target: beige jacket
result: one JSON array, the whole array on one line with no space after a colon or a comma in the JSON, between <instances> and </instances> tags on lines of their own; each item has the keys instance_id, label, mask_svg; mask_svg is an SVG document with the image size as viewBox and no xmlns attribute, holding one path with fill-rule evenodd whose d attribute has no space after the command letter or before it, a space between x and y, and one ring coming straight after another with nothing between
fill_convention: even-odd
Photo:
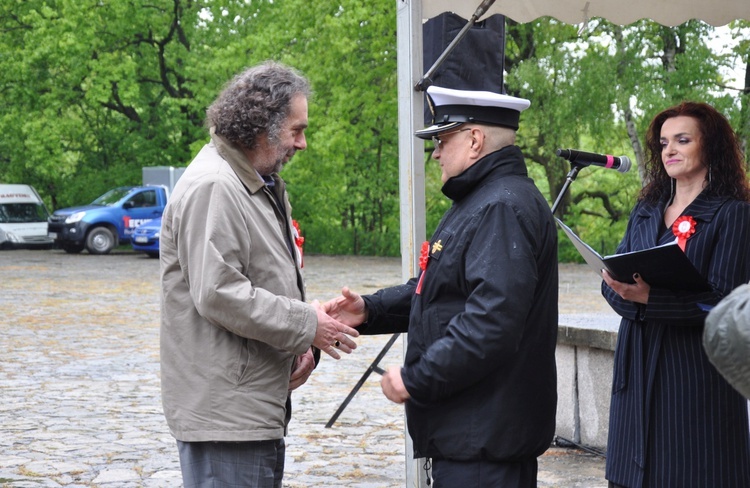
<instances>
[{"instance_id":1,"label":"beige jacket","mask_svg":"<svg viewBox=\"0 0 750 488\"><path fill-rule=\"evenodd\" d=\"M291 255L284 233L292 234L291 212L283 182L277 175L275 188L285 203L286 215L280 213L270 192L242 152L212 132L212 142L206 145L190 164L177 184L164 212L160 240L161 278L161 378L164 413L172 434L180 441L246 441L276 439L284 436L289 379L295 356L307 352L313 341L318 324L314 308L305 301L299 254Z\"/></svg>"},{"instance_id":2,"label":"beige jacket","mask_svg":"<svg viewBox=\"0 0 750 488\"><path fill-rule=\"evenodd\" d=\"M727 381L731 385L746 398L750 399L750 284L743 284L736 288L717 305L711 310L706 319L703 335L703 345L710 361Z\"/></svg>"}]
</instances>

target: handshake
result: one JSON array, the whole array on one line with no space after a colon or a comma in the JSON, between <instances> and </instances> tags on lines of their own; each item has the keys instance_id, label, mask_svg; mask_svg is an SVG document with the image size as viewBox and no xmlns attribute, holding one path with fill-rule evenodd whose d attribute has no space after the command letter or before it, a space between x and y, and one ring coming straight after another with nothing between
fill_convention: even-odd
<instances>
[{"instance_id":1,"label":"handshake","mask_svg":"<svg viewBox=\"0 0 750 488\"><path fill-rule=\"evenodd\" d=\"M360 295L344 287L341 295L322 304L317 301L312 302L317 314L318 325L313 345L335 359L340 359L339 351L349 354L356 348L356 343L351 339L360 335L355 328L367 320L367 312L364 301Z\"/></svg>"},{"instance_id":2,"label":"handshake","mask_svg":"<svg viewBox=\"0 0 750 488\"><path fill-rule=\"evenodd\" d=\"M364 301L360 295L344 287L340 296L321 304L316 300L312 304L317 311L318 324L315 338L313 345L335 359L340 359L339 351L349 354L357 347L351 337L359 337L359 332L354 328L367 321L367 310ZM404 403L410 396L403 383L400 367L391 367L383 375L381 381L381 387L385 396L390 400L396 403Z\"/></svg>"}]
</instances>

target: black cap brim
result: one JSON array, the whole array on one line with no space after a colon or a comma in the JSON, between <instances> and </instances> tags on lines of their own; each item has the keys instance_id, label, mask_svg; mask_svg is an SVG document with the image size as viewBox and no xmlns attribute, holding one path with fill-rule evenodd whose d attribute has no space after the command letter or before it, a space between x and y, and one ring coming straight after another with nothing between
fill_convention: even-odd
<instances>
[{"instance_id":1,"label":"black cap brim","mask_svg":"<svg viewBox=\"0 0 750 488\"><path fill-rule=\"evenodd\" d=\"M436 124L431 126L417 131L415 132L415 136L421 139L427 140L436 135L440 133L445 132L458 127L462 125L467 122L448 122L450 123Z\"/></svg>"}]
</instances>

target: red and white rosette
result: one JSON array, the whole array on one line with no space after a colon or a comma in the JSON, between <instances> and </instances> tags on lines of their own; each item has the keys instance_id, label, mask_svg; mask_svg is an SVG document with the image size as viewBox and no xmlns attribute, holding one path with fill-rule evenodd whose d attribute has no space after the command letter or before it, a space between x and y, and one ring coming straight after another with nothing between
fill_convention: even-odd
<instances>
[{"instance_id":1,"label":"red and white rosette","mask_svg":"<svg viewBox=\"0 0 750 488\"><path fill-rule=\"evenodd\" d=\"M300 227L297 221L293 219L292 221L293 229L293 237L296 249L297 249L301 269L304 266L303 261L303 249L304 239L301 235Z\"/></svg>"},{"instance_id":2,"label":"red and white rosette","mask_svg":"<svg viewBox=\"0 0 750 488\"><path fill-rule=\"evenodd\" d=\"M419 261L419 266L422 271L419 278L416 290L416 294L421 294L422 285L424 277L425 271L427 267L429 260L429 241L424 241L421 247L421 251Z\"/></svg>"},{"instance_id":3,"label":"red and white rosette","mask_svg":"<svg viewBox=\"0 0 750 488\"><path fill-rule=\"evenodd\" d=\"M696 225L696 221L690 216L685 215L676 219L672 226L672 232L677 238L677 242L681 250L685 251L686 242L689 237L695 233Z\"/></svg>"}]
</instances>

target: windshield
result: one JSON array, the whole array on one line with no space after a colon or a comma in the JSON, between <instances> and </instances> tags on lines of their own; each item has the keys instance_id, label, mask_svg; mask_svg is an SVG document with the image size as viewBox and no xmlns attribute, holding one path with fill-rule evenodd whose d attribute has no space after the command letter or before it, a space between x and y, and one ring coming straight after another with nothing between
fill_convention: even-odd
<instances>
[{"instance_id":1,"label":"windshield","mask_svg":"<svg viewBox=\"0 0 750 488\"><path fill-rule=\"evenodd\" d=\"M92 205L111 206L119 201L133 189L130 187L120 187L111 190L102 195L92 202Z\"/></svg>"},{"instance_id":2,"label":"windshield","mask_svg":"<svg viewBox=\"0 0 750 488\"><path fill-rule=\"evenodd\" d=\"M33 203L11 203L9 204L0 204L0 223L21 223L46 222L48 215L46 209L41 205Z\"/></svg>"}]
</instances>

